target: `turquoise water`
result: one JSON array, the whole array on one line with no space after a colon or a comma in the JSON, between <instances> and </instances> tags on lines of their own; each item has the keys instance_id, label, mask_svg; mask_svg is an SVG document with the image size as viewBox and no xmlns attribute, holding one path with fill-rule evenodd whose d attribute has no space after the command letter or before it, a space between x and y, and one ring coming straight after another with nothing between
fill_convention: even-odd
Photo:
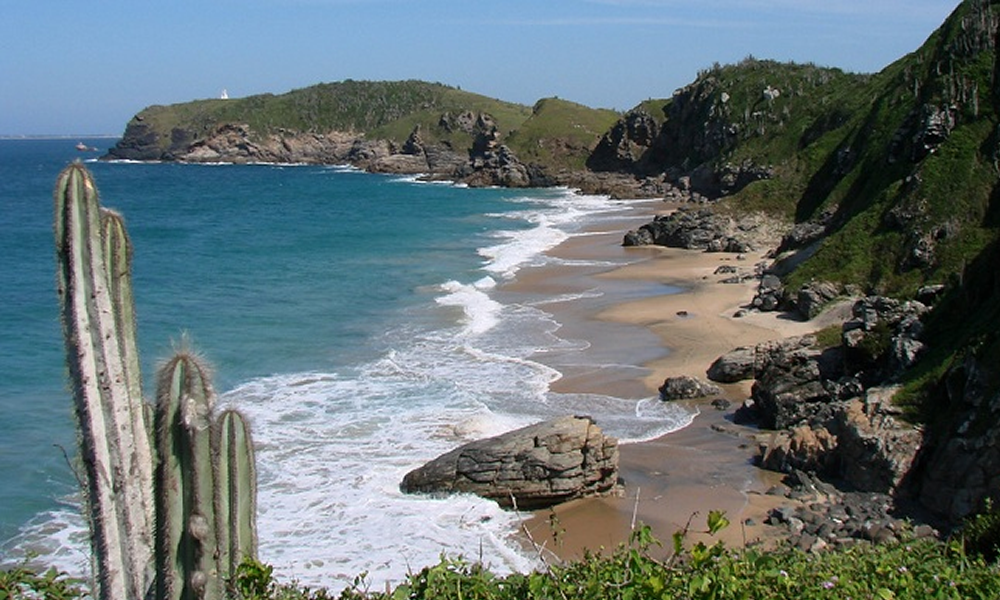
<instances>
[{"instance_id":1,"label":"turquoise water","mask_svg":"<svg viewBox=\"0 0 1000 600\"><path fill-rule=\"evenodd\" d=\"M145 380L183 336L214 365L222 403L237 406L251 418L259 460L261 557L285 576L334 587L367 570L375 581L399 580L408 569L435 562L441 552L482 557L499 571L531 568L534 564L513 539L519 518L477 498L430 499L400 495L397 485L404 473L460 443L568 412L594 414L608 431L625 439L645 439L684 425L690 415L652 400L553 394L548 385L560 374L532 359L540 353L586 351L586 341L561 339L541 297L511 301L497 289L524 267L549 262L543 252L599 219L620 216L624 206L604 198L573 195L564 190L475 190L322 166L130 164L88 161L105 204L124 213L135 247L134 279ZM63 350L54 285L50 190L60 167L80 156L71 140L0 141L0 327L0 559L15 560L29 550L70 572L85 573L86 534L78 514L77 485L63 452L75 454L74 419L64 381ZM105 149L109 140L84 140Z\"/></svg>"}]
</instances>

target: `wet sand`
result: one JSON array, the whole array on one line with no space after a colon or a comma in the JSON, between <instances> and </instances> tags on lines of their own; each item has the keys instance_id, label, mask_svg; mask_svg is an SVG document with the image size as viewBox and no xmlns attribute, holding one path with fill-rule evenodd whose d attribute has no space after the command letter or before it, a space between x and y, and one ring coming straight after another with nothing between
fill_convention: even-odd
<instances>
[{"instance_id":1,"label":"wet sand","mask_svg":"<svg viewBox=\"0 0 1000 600\"><path fill-rule=\"evenodd\" d=\"M756 281L721 283L732 274L715 274L719 266L731 266L744 273L752 272L755 263L764 260L762 252L744 256L657 247L622 248L622 234L672 209L662 202L637 202L620 218L605 220L584 235L573 237L550 252L561 264L523 270L503 292L565 298L541 306L561 323L560 338L587 340L586 361L571 353L534 357L565 374L551 385L554 391L566 393L601 393L623 398L651 397L667 376L690 375L705 379L706 368L720 355L736 347L812 332L839 318L835 313L805 324L777 313L749 313L741 317L733 316L752 300ZM751 463L754 430L730 423L732 410L718 411L707 400L689 404L699 413L688 427L651 441L621 445L620 473L626 484L623 497L578 500L536 514L524 524L533 544L552 560L577 558L587 551L609 550L626 541L634 524L648 524L667 552L672 534L690 525L690 539L702 539L709 510L723 510L732 523L718 538L735 547L773 535L762 522L777 500L763 493L780 478L775 474L755 468ZM736 406L749 396L749 382L725 386L723 396Z\"/></svg>"}]
</instances>

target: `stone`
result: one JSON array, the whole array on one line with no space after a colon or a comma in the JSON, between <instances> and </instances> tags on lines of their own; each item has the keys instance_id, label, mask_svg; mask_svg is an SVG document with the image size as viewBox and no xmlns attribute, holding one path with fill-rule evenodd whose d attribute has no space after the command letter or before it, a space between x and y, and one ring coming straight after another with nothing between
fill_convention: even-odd
<instances>
[{"instance_id":1,"label":"stone","mask_svg":"<svg viewBox=\"0 0 1000 600\"><path fill-rule=\"evenodd\" d=\"M880 394L876 389L867 393L866 402L856 400L850 401L838 416L839 444L844 479L858 490L887 493L897 489L912 467L923 440L923 433L909 425L903 423L881 408L883 402L891 403L891 394Z\"/></svg>"},{"instance_id":2,"label":"stone","mask_svg":"<svg viewBox=\"0 0 1000 600\"><path fill-rule=\"evenodd\" d=\"M832 472L837 465L837 457L835 453L838 443L837 437L825 428L814 428L801 424L787 432L778 432L762 445L760 455L760 466L766 469L781 472L789 472L796 468L816 472Z\"/></svg>"},{"instance_id":3,"label":"stone","mask_svg":"<svg viewBox=\"0 0 1000 600\"><path fill-rule=\"evenodd\" d=\"M716 359L707 370L707 376L710 380L721 383L732 383L753 378L755 371L756 348L745 346L736 348Z\"/></svg>"},{"instance_id":4,"label":"stone","mask_svg":"<svg viewBox=\"0 0 1000 600\"><path fill-rule=\"evenodd\" d=\"M717 386L694 377L686 376L678 376L665 379L664 383L659 389L661 399L665 401L693 399L722 394L722 390Z\"/></svg>"},{"instance_id":5,"label":"stone","mask_svg":"<svg viewBox=\"0 0 1000 600\"><path fill-rule=\"evenodd\" d=\"M829 302L837 297L840 293L839 287L834 283L822 281L814 281L804 285L799 291L797 296L796 307L798 311L805 319L810 320L817 316Z\"/></svg>"},{"instance_id":6,"label":"stone","mask_svg":"<svg viewBox=\"0 0 1000 600\"><path fill-rule=\"evenodd\" d=\"M471 442L453 450L406 474L399 488L405 493L449 494L454 493L470 493L494 500L504 507L532 510L583 497L616 494L620 489L617 440L604 434L590 417L567 416L543 422L487 439Z\"/></svg>"},{"instance_id":7,"label":"stone","mask_svg":"<svg viewBox=\"0 0 1000 600\"><path fill-rule=\"evenodd\" d=\"M722 398L717 398L711 402L712 407L720 411L725 411L732 407L732 402L726 399Z\"/></svg>"}]
</instances>

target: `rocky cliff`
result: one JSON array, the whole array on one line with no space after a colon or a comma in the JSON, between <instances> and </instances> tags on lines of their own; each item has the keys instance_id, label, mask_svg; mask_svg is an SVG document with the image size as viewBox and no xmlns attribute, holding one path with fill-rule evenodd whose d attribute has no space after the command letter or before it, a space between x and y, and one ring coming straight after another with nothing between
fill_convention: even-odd
<instances>
[{"instance_id":1,"label":"rocky cliff","mask_svg":"<svg viewBox=\"0 0 1000 600\"><path fill-rule=\"evenodd\" d=\"M813 318L826 304L848 296L860 299L836 345L783 350L743 349L712 367L713 374L726 380L751 373L755 379L753 400L764 425L782 432L764 444L762 463L775 469L813 469L856 486L913 498L936 513L956 520L981 508L986 498L1000 495L1000 457L994 451L1000 438L1000 293L996 273L1000 232L1000 91L997 45L1000 10L996 1L966 0L920 48L872 76L854 76L808 66L788 66L748 60L739 65L712 68L669 100L645 103L629 113L603 137L588 164L595 169L659 178L678 189L677 198L712 204L708 216L692 211L660 219L626 236L625 244L660 243L685 246L717 239L724 250L729 236L718 221L759 211L786 217L787 233L762 274L754 308L787 311L796 318Z\"/></svg>"}]
</instances>

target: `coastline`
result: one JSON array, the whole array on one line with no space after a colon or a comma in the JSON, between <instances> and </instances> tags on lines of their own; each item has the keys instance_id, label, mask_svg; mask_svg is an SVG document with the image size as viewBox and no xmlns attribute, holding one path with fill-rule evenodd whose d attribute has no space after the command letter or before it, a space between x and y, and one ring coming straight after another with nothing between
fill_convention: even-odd
<instances>
[{"instance_id":1,"label":"coastline","mask_svg":"<svg viewBox=\"0 0 1000 600\"><path fill-rule=\"evenodd\" d=\"M655 397L666 376L689 375L704 379L706 368L720 355L736 347L813 332L838 318L834 314L807 323L789 320L778 314L749 312L739 318L733 315L751 301L757 281L753 277L741 283L720 283L727 276L714 274L724 264L751 271L767 249L745 256L658 247L622 248L623 233L675 208L664 201L633 201L620 218L602 222L547 252L558 264L527 269L504 289L557 295L577 293L598 284L605 302L582 307L576 302L554 302L544 307L562 325L559 336L586 339L591 353L641 358L641 369L627 368L573 369L559 363L559 357L540 356L535 359L564 373L551 387L561 393L602 393L627 398ZM769 510L782 500L764 493L782 477L751 465L755 429L732 424L732 410L749 396L750 382L722 386L722 396L734 406L722 412L709 405L713 397L687 403L697 414L688 426L653 440L620 444L620 473L625 482L624 496L582 499L537 512L524 522L525 543L551 559L568 560L581 557L588 551L610 550L628 539L633 522L649 525L655 538L667 542L674 532L690 527L690 539L700 539L709 510L724 511L732 525L715 537L734 547L779 535L763 524ZM645 285L645 293L615 295L621 285Z\"/></svg>"}]
</instances>

